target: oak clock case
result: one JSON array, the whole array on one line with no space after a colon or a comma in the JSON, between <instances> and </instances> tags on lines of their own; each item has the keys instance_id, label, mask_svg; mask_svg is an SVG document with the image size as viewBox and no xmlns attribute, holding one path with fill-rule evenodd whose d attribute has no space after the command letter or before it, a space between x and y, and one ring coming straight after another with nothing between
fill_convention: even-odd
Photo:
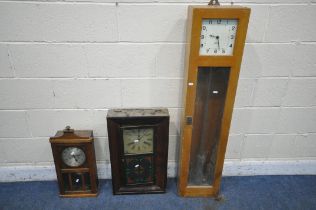
<instances>
[{"instance_id":1,"label":"oak clock case","mask_svg":"<svg viewBox=\"0 0 316 210\"><path fill-rule=\"evenodd\" d=\"M95 156L93 132L90 130L74 130L67 126L64 130L57 132L55 136L50 138L51 145L54 159L56 172L59 186L60 194L61 197L95 197L98 193L98 182L96 162Z\"/></svg>"},{"instance_id":2,"label":"oak clock case","mask_svg":"<svg viewBox=\"0 0 316 210\"><path fill-rule=\"evenodd\" d=\"M169 125L169 115L167 109L114 109L108 111L107 120L109 141L111 164L112 174L113 194L151 193L164 193L167 181L167 172Z\"/></svg>"},{"instance_id":3,"label":"oak clock case","mask_svg":"<svg viewBox=\"0 0 316 210\"><path fill-rule=\"evenodd\" d=\"M188 44L186 52L186 77L184 81L184 114L182 121L179 176L178 183L178 190L180 195L185 196L216 196L218 195L226 148L235 96L247 29L250 12L250 8L235 6L189 6L188 28L187 33Z\"/></svg>"}]
</instances>

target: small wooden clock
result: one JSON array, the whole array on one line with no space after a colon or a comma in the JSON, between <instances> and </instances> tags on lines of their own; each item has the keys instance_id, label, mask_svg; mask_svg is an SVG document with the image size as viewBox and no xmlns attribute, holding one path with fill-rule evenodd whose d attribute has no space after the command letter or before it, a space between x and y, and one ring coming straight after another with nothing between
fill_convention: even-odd
<instances>
[{"instance_id":1,"label":"small wooden clock","mask_svg":"<svg viewBox=\"0 0 316 210\"><path fill-rule=\"evenodd\" d=\"M182 125L179 174L178 185L179 194L183 196L214 196L218 195L226 147L240 68L250 12L250 8L235 6L225 6L214 5L210 6L189 6L189 13L187 29L187 37L188 43L186 61L186 77L184 81L185 89L184 102L184 115L182 121Z\"/></svg>"},{"instance_id":2,"label":"small wooden clock","mask_svg":"<svg viewBox=\"0 0 316 210\"><path fill-rule=\"evenodd\" d=\"M107 122L109 141L112 175L113 194L149 193L161 193L165 192L167 180L168 141L169 121L169 115L167 109L114 109L108 111Z\"/></svg>"},{"instance_id":3,"label":"small wooden clock","mask_svg":"<svg viewBox=\"0 0 316 210\"><path fill-rule=\"evenodd\" d=\"M52 149L60 192L60 197L93 197L97 196L98 181L94 145L93 131L89 130L79 130L75 131L68 126L62 131L58 131L55 136L50 138L50 141Z\"/></svg>"}]
</instances>

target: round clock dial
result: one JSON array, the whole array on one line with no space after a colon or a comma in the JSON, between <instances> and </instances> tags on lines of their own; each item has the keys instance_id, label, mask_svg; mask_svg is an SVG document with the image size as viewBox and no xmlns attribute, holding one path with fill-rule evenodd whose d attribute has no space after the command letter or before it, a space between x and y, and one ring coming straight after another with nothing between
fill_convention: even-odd
<instances>
[{"instance_id":1,"label":"round clock dial","mask_svg":"<svg viewBox=\"0 0 316 210\"><path fill-rule=\"evenodd\" d=\"M232 55L233 53L234 46L237 28L238 22L236 19L202 19L202 25L200 41L200 49L199 54L202 55L212 56L225 55Z\"/></svg>"},{"instance_id":2,"label":"round clock dial","mask_svg":"<svg viewBox=\"0 0 316 210\"><path fill-rule=\"evenodd\" d=\"M77 167L81 165L85 162L86 158L86 156L83 150L77 147L66 147L62 152L62 159L65 164L71 167Z\"/></svg>"},{"instance_id":3,"label":"round clock dial","mask_svg":"<svg viewBox=\"0 0 316 210\"><path fill-rule=\"evenodd\" d=\"M153 151L153 141L154 133L153 128L137 128L135 129L124 129L123 131L124 151L125 154L135 154L152 153Z\"/></svg>"}]
</instances>

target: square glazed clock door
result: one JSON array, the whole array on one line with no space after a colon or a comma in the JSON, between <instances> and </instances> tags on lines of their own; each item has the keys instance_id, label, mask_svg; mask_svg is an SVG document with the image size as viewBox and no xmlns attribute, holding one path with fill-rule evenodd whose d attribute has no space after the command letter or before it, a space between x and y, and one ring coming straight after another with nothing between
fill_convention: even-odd
<instances>
[{"instance_id":1,"label":"square glazed clock door","mask_svg":"<svg viewBox=\"0 0 316 210\"><path fill-rule=\"evenodd\" d=\"M156 133L156 126L121 126L121 133L123 141L123 145L122 151L124 159L122 162L122 170L124 170L125 183L126 185L149 184L153 184L155 180L154 171L154 148L156 143L156 139L154 134Z\"/></svg>"}]
</instances>

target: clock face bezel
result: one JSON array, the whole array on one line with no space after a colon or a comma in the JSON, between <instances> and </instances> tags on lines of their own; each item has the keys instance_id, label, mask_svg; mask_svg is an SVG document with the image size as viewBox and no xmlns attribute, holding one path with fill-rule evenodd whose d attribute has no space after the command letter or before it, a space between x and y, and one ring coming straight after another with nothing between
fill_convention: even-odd
<instances>
[{"instance_id":1,"label":"clock face bezel","mask_svg":"<svg viewBox=\"0 0 316 210\"><path fill-rule=\"evenodd\" d=\"M152 125L123 125L120 127L120 131L121 147L122 155L125 156L146 155L147 154L154 154L156 150L156 127L158 126ZM124 130L126 129L130 129L128 130L137 129L153 129L152 152L142 153L126 153L125 151L124 134Z\"/></svg>"},{"instance_id":2,"label":"clock face bezel","mask_svg":"<svg viewBox=\"0 0 316 210\"><path fill-rule=\"evenodd\" d=\"M200 48L199 53L200 56L229 56L233 55L237 31L238 31L238 19L218 18L203 18L201 22ZM213 44L213 48L209 45Z\"/></svg>"},{"instance_id":3,"label":"clock face bezel","mask_svg":"<svg viewBox=\"0 0 316 210\"><path fill-rule=\"evenodd\" d=\"M239 56L241 50L245 46L243 46L245 34L245 28L247 29L248 22L244 20L248 19L247 18L247 14L239 11L235 8L231 6L212 7L212 8L201 6L197 6L196 9L200 11L193 11L192 17L194 17L194 21L192 21L191 30L194 31L191 35L191 39L190 50L191 51L190 56L193 59L198 63L200 63L200 67L206 66L207 67L232 67L232 65ZM206 19L212 19L237 20L237 29L232 54L228 55L200 55L200 40L202 28L202 22ZM215 12L209 12L211 8ZM244 8L240 7L241 11Z\"/></svg>"},{"instance_id":4,"label":"clock face bezel","mask_svg":"<svg viewBox=\"0 0 316 210\"><path fill-rule=\"evenodd\" d=\"M87 156L85 151L82 147L74 145L69 146L63 147L62 147L60 155L62 163L68 167L75 168L82 167L87 161ZM72 150L70 149L75 149L79 150L81 155L83 154L84 159L79 162L77 162L79 163L74 165L67 163L67 162L65 158L67 157L64 155L72 155L68 153L64 153L68 150ZM76 159L75 156L74 159ZM75 160L76 162L78 161L76 160Z\"/></svg>"}]
</instances>

